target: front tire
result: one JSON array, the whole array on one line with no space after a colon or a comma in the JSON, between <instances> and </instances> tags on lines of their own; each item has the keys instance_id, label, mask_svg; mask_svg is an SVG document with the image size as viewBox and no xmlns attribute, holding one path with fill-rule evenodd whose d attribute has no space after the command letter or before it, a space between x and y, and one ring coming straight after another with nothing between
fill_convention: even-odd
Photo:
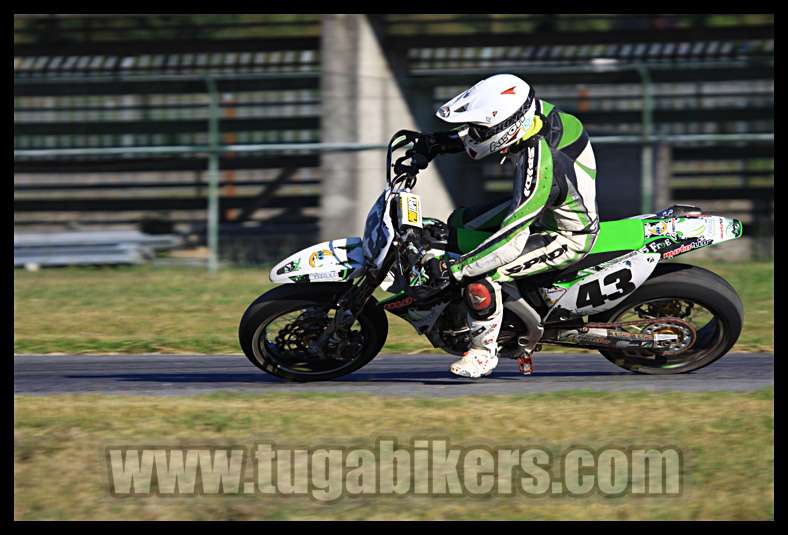
<instances>
[{"instance_id":1,"label":"front tire","mask_svg":"<svg viewBox=\"0 0 788 535\"><path fill-rule=\"evenodd\" d=\"M374 297L370 297L353 327L358 329L360 341L358 349L348 358L341 360L317 357L290 351L286 348L280 348L268 339L267 327L279 319L306 310L329 306L335 303L337 298L352 286L346 283L316 283L312 284L290 284L277 287L257 298L246 310L239 325L239 341L244 353L251 363L265 372L290 381L307 382L328 380L351 373L371 361L381 350L387 337L388 325L385 313ZM294 341L298 343L297 337L303 338L303 331L295 331Z\"/></svg>"},{"instance_id":2,"label":"front tire","mask_svg":"<svg viewBox=\"0 0 788 535\"><path fill-rule=\"evenodd\" d=\"M685 351L670 357L651 354L647 352L629 351L599 350L611 362L625 369L642 374L663 375L686 373L700 369L714 362L726 354L738 340L743 324L743 306L737 293L729 283L711 271L695 266L674 263L658 266L656 273L628 298L615 308L592 317L590 321L612 322L621 320L630 311L650 303L663 303L673 299L677 302L691 303L706 310L712 319L703 325L695 325L698 334L695 343Z\"/></svg>"}]
</instances>

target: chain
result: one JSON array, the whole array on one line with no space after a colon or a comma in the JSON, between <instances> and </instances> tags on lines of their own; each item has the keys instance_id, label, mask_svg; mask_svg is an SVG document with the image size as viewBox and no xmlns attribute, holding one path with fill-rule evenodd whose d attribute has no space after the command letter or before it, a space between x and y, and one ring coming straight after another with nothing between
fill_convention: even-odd
<instances>
[{"instance_id":1,"label":"chain","mask_svg":"<svg viewBox=\"0 0 788 535\"><path fill-rule=\"evenodd\" d=\"M681 319L672 317L664 317L660 318L637 320L622 322L600 322L594 323L590 322L584 325L584 328L601 328L614 329L629 326L647 325L655 323L676 323L695 332L694 327Z\"/></svg>"}]
</instances>

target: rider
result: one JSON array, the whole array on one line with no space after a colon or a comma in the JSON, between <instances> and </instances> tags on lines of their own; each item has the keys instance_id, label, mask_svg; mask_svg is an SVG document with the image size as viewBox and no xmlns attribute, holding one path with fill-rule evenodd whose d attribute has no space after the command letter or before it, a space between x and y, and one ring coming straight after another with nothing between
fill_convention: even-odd
<instances>
[{"instance_id":1,"label":"rider","mask_svg":"<svg viewBox=\"0 0 788 535\"><path fill-rule=\"evenodd\" d=\"M471 349L449 367L455 375L476 378L490 374L497 364L497 339L503 313L501 283L511 279L564 268L582 259L593 246L599 227L595 191L596 165L588 134L578 119L535 97L533 88L519 77L509 74L498 74L485 79L450 100L438 109L437 116L445 122L462 125L454 130L423 135L415 143L413 151L425 157L424 166L438 154L466 152L472 159L478 160L496 152L513 158L515 171L513 193L504 200L454 211L448 219L449 226L494 232L490 237L454 262L439 262L441 276L436 284L446 286L451 276L463 286L463 294L469 310L468 320L471 336Z\"/></svg>"}]
</instances>

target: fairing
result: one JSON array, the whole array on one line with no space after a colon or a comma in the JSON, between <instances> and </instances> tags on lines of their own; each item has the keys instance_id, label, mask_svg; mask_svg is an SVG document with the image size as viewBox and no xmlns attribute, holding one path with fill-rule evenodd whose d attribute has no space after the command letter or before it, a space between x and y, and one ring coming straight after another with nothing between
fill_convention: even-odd
<instances>
[{"instance_id":1,"label":"fairing","mask_svg":"<svg viewBox=\"0 0 788 535\"><path fill-rule=\"evenodd\" d=\"M270 273L271 282L278 283L309 282L338 282L350 280L358 273L364 264L361 237L351 237L324 242L310 246L288 257L275 266Z\"/></svg>"}]
</instances>

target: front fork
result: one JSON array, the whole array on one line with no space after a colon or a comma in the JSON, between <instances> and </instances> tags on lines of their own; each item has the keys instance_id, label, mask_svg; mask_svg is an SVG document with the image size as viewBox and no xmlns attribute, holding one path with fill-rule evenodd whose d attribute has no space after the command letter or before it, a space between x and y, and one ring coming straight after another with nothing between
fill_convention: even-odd
<instances>
[{"instance_id":1,"label":"front fork","mask_svg":"<svg viewBox=\"0 0 788 535\"><path fill-rule=\"evenodd\" d=\"M334 319L327 327L319 339L310 344L310 352L321 355L325 355L325 350L329 344L336 346L342 342L342 334L348 331L374 292L380 285L396 259L396 251L391 247L379 271L367 266L365 273L358 280L358 284L354 284L347 292L340 296L336 303L337 309Z\"/></svg>"}]
</instances>

